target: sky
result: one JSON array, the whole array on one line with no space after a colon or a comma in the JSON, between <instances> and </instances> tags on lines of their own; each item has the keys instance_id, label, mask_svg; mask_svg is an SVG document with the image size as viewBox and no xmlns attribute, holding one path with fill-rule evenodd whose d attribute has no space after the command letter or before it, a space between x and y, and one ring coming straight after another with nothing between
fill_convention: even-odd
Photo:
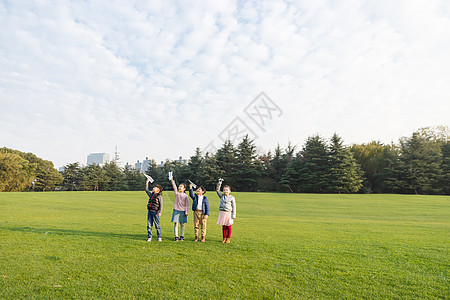
<instances>
[{"instance_id":1,"label":"sky","mask_svg":"<svg viewBox=\"0 0 450 300\"><path fill-rule=\"evenodd\" d=\"M75 162L85 165L88 153L104 152L113 157L116 146L122 165L147 158L159 161L192 156L198 146L204 152L219 148L227 138L237 143L245 133L253 138L260 152L272 150L279 144L283 149L289 142L301 149L308 137L318 134L327 139L337 132L347 145L377 141L391 144L425 126L450 125L450 0L303 1L46 1L0 1L0 146L33 153L54 163L56 168Z\"/></svg>"}]
</instances>

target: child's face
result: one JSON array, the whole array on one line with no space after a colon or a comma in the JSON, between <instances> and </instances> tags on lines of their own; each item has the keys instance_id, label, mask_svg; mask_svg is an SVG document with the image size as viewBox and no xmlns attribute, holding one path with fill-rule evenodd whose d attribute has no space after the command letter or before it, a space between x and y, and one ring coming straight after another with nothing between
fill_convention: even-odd
<instances>
[{"instance_id":1,"label":"child's face","mask_svg":"<svg viewBox=\"0 0 450 300\"><path fill-rule=\"evenodd\" d=\"M203 195L204 192L203 191L201 188L198 188L196 191L197 194L199 195Z\"/></svg>"},{"instance_id":2,"label":"child's face","mask_svg":"<svg viewBox=\"0 0 450 300\"><path fill-rule=\"evenodd\" d=\"M185 191L185 188L183 184L180 184L178 187L178 191L182 193L183 192Z\"/></svg>"},{"instance_id":3,"label":"child's face","mask_svg":"<svg viewBox=\"0 0 450 300\"><path fill-rule=\"evenodd\" d=\"M155 186L153 189L153 192L156 193L160 193L160 189L159 188Z\"/></svg>"},{"instance_id":4,"label":"child's face","mask_svg":"<svg viewBox=\"0 0 450 300\"><path fill-rule=\"evenodd\" d=\"M225 187L224 190L223 189L225 195L228 196L230 193L231 192L229 187Z\"/></svg>"}]
</instances>

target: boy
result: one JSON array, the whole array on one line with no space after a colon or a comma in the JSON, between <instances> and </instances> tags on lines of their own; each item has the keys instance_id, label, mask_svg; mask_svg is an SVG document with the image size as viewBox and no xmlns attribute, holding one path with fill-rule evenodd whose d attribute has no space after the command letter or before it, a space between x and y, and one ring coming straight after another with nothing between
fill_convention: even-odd
<instances>
[{"instance_id":1,"label":"boy","mask_svg":"<svg viewBox=\"0 0 450 300\"><path fill-rule=\"evenodd\" d=\"M148 242L152 241L152 228L153 222L155 226L157 231L158 241L161 242L162 240L160 221L163 206L163 202L162 191L163 189L161 185L157 184L153 188L151 193L148 187L150 179L147 179L146 184L146 192L149 197L149 200L147 205L148 213L147 218L147 222Z\"/></svg>"},{"instance_id":2,"label":"boy","mask_svg":"<svg viewBox=\"0 0 450 300\"><path fill-rule=\"evenodd\" d=\"M206 227L207 221L209 214L209 203L207 197L203 195L206 193L205 187L201 186L196 190L196 194L194 195L192 187L194 185L191 183L190 185L189 194L193 201L192 209L194 213L194 225L195 237L194 241L197 242L199 238L199 224L201 221L201 242L205 242L206 232Z\"/></svg>"}]
</instances>

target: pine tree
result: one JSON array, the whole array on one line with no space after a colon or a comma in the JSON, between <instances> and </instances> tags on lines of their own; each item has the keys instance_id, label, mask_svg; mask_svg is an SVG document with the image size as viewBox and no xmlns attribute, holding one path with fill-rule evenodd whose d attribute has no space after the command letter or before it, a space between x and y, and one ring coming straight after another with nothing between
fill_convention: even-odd
<instances>
[{"instance_id":1,"label":"pine tree","mask_svg":"<svg viewBox=\"0 0 450 300\"><path fill-rule=\"evenodd\" d=\"M232 143L228 140L224 142L221 148L218 149L215 155L219 168L222 172L224 174L223 177L226 181L226 184L231 186L232 188L238 183L234 176L238 162L236 158L237 154L237 151Z\"/></svg>"},{"instance_id":2,"label":"pine tree","mask_svg":"<svg viewBox=\"0 0 450 300\"><path fill-rule=\"evenodd\" d=\"M329 151L330 163L329 190L330 192L347 193L355 193L361 188L362 184L361 171L349 148L344 146L341 138L336 133L332 136Z\"/></svg>"},{"instance_id":3,"label":"pine tree","mask_svg":"<svg viewBox=\"0 0 450 300\"><path fill-rule=\"evenodd\" d=\"M105 182L105 184L103 190L111 191L115 191L124 190L125 188L124 175L120 167L117 165L115 160L111 161L113 162L107 162L102 168L104 172Z\"/></svg>"},{"instance_id":4,"label":"pine tree","mask_svg":"<svg viewBox=\"0 0 450 300\"><path fill-rule=\"evenodd\" d=\"M321 193L329 190L329 175L331 171L329 163L329 156L326 142L318 135L308 138L301 152L298 156L298 165L296 170L299 181L298 183L300 191L305 192L310 192Z\"/></svg>"},{"instance_id":5,"label":"pine tree","mask_svg":"<svg viewBox=\"0 0 450 300\"><path fill-rule=\"evenodd\" d=\"M253 140L252 140L246 135L238 145L236 151L236 155L237 163L233 173L235 182L235 189L242 191L255 191L257 186L260 175L261 165L257 158L257 154L256 147Z\"/></svg>"},{"instance_id":6,"label":"pine tree","mask_svg":"<svg viewBox=\"0 0 450 300\"><path fill-rule=\"evenodd\" d=\"M218 182L218 178L224 177L224 172L220 168L217 160L215 155L212 155L207 152L203 159L203 162L199 170L199 178L200 178L198 182L195 182L199 185L203 185L207 190L215 191L217 182Z\"/></svg>"},{"instance_id":7,"label":"pine tree","mask_svg":"<svg viewBox=\"0 0 450 300\"><path fill-rule=\"evenodd\" d=\"M74 163L72 163L65 166L64 165L64 170L62 173L62 175L64 179L62 185L63 189L65 190L76 191L80 188L82 180L81 174L81 170L80 166L78 162Z\"/></svg>"},{"instance_id":8,"label":"pine tree","mask_svg":"<svg viewBox=\"0 0 450 300\"><path fill-rule=\"evenodd\" d=\"M401 153L400 160L404 166L402 174L401 174L404 179L405 188L407 192L412 192L416 194L439 193L441 188L438 186L441 176L441 165L442 155L440 151L439 145L428 138L416 132L411 136L413 137L401 141Z\"/></svg>"},{"instance_id":9,"label":"pine tree","mask_svg":"<svg viewBox=\"0 0 450 300\"><path fill-rule=\"evenodd\" d=\"M189 176L193 178L188 178L195 182L200 180L200 170L203 163L203 157L201 151L199 147L197 147L194 155L190 157L188 165L191 171L191 176Z\"/></svg>"}]
</instances>

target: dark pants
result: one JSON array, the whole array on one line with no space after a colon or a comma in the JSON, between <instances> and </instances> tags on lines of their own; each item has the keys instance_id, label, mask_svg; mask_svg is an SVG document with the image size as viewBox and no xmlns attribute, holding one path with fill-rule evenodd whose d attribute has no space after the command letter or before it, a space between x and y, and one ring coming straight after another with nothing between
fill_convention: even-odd
<instances>
[{"instance_id":1,"label":"dark pants","mask_svg":"<svg viewBox=\"0 0 450 300\"><path fill-rule=\"evenodd\" d=\"M148 238L152 238L152 226L154 222L155 227L156 227L158 239L162 237L161 233L160 218L158 215L158 212L150 211L148 211L147 220L147 224Z\"/></svg>"}]
</instances>

